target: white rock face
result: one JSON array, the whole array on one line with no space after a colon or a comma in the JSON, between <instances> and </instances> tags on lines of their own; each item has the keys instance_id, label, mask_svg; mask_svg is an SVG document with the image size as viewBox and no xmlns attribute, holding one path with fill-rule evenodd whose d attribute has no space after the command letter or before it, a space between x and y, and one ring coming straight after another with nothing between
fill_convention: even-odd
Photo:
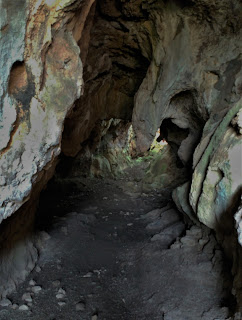
<instances>
[{"instance_id":1,"label":"white rock face","mask_svg":"<svg viewBox=\"0 0 242 320\"><path fill-rule=\"evenodd\" d=\"M1 191L0 196L0 222L16 211L28 200L33 187L39 179L41 171L52 163L60 152L60 144L63 125L66 115L76 99L80 96L82 88L82 63L79 56L80 50L73 35L65 24L63 10L66 5L70 5L70 1L63 1L61 7L56 4L52 6L45 26L46 30L41 39L39 38L43 31L36 27L36 16L33 16L34 11L38 11L38 19L43 13L39 3L29 10L27 1L21 0L22 5L17 9L14 1L9 1L9 9L6 13L6 28L7 32L1 39L1 60L1 73L2 90L0 98L1 103L0 110L0 133L1 137L0 152ZM60 26L55 31L55 36L51 35L51 25L59 20ZM29 13L30 20L27 30L25 26ZM25 39L25 32L29 34Z\"/></svg>"},{"instance_id":2,"label":"white rock face","mask_svg":"<svg viewBox=\"0 0 242 320\"><path fill-rule=\"evenodd\" d=\"M80 55L80 48L78 43L81 39L84 25L93 1L85 1L77 2L73 0L51 1L20 0L16 2L12 0L7 2L0 0L0 27L1 31L0 42L0 223L18 210L20 219L13 222L16 226L16 231L12 226L2 234L2 240L9 243L4 252L0 252L0 297L5 296L15 288L17 283L23 281L28 273L34 268L37 257L37 251L30 239L24 239L24 234L31 223L31 214L35 209L36 200L43 187L53 175L56 163L56 159L61 150L61 140L64 123L66 116L71 110L75 101L81 96L83 84L83 66ZM11 239L16 234L22 234L23 241L12 240L19 243L11 250ZM77 18L75 14L77 9L81 23L78 26L78 33L72 21ZM22 212L26 212L26 215L21 216ZM31 197L32 204L28 201Z\"/></svg>"}]
</instances>

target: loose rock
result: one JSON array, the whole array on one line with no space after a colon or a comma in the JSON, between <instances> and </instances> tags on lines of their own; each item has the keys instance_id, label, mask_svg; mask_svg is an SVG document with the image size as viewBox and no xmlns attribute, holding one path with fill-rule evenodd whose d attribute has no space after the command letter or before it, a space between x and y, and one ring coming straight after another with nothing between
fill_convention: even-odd
<instances>
[{"instance_id":1,"label":"loose rock","mask_svg":"<svg viewBox=\"0 0 242 320\"><path fill-rule=\"evenodd\" d=\"M42 290L41 286L33 286L35 287L31 287L33 288L31 289L33 293L37 293L41 291Z\"/></svg>"},{"instance_id":2,"label":"loose rock","mask_svg":"<svg viewBox=\"0 0 242 320\"><path fill-rule=\"evenodd\" d=\"M29 281L29 285L31 286L35 286L36 284L36 283L33 279Z\"/></svg>"},{"instance_id":3,"label":"loose rock","mask_svg":"<svg viewBox=\"0 0 242 320\"><path fill-rule=\"evenodd\" d=\"M21 311L25 311L29 310L29 307L26 305L24 304L20 306L19 309Z\"/></svg>"},{"instance_id":4,"label":"loose rock","mask_svg":"<svg viewBox=\"0 0 242 320\"><path fill-rule=\"evenodd\" d=\"M80 302L76 304L76 311L84 311L85 309L85 304L82 302Z\"/></svg>"},{"instance_id":5,"label":"loose rock","mask_svg":"<svg viewBox=\"0 0 242 320\"><path fill-rule=\"evenodd\" d=\"M30 293L24 293L22 297L22 301L23 300L27 302L32 302L32 298Z\"/></svg>"},{"instance_id":6,"label":"loose rock","mask_svg":"<svg viewBox=\"0 0 242 320\"><path fill-rule=\"evenodd\" d=\"M13 303L8 299L6 298L2 299L0 302L0 306L3 307L7 307Z\"/></svg>"}]
</instances>

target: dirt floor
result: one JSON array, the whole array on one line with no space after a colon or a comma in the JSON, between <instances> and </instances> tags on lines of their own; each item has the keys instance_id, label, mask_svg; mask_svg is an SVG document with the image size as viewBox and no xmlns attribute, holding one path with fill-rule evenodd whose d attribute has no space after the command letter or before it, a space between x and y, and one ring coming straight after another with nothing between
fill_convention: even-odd
<instances>
[{"instance_id":1,"label":"dirt floor","mask_svg":"<svg viewBox=\"0 0 242 320\"><path fill-rule=\"evenodd\" d=\"M18 291L8 297L10 304L0 309L0 320L23 320L27 319L42 320L82 320L201 320L224 320L229 318L233 302L229 293L231 280L221 251L212 233L206 228L192 225L188 226L183 223L182 216L175 208L167 191L142 193L134 180L125 177L119 180L82 178L65 179L61 184L52 184L42 196L36 226L39 231L38 247L40 256L37 266L24 283L18 287Z\"/></svg>"}]
</instances>

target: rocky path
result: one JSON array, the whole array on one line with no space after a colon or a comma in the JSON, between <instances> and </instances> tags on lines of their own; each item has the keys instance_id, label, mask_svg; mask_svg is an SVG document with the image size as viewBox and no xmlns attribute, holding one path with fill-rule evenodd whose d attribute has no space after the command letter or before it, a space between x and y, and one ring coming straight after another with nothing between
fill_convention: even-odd
<instances>
[{"instance_id":1,"label":"rocky path","mask_svg":"<svg viewBox=\"0 0 242 320\"><path fill-rule=\"evenodd\" d=\"M18 292L13 294L6 300L1 302L0 320L23 320L27 319L42 320L136 320L228 320L232 302L229 295L229 276L224 267L223 256L213 236L208 229L192 226L186 228L181 217L167 197L161 196L157 193L140 194L133 189L128 192L126 181L90 180L86 179L79 184L74 181L66 183L69 191L64 197L61 188L54 193L49 190L42 199L39 215L38 228L42 230L37 242L40 254L38 264L25 282L18 288Z\"/></svg>"}]
</instances>

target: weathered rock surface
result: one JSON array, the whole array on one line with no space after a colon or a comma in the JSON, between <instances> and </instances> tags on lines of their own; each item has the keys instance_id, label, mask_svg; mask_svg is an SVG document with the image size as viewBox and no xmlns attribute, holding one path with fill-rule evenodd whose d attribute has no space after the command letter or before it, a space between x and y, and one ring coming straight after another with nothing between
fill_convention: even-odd
<instances>
[{"instance_id":1,"label":"weathered rock surface","mask_svg":"<svg viewBox=\"0 0 242 320\"><path fill-rule=\"evenodd\" d=\"M31 211L35 210L38 194L53 174L56 163L56 157L60 153L62 131L65 117L72 107L76 99L80 97L83 83L82 72L83 68L78 43L82 37L86 19L93 1L79 2L66 0L60 1L28 1L22 0L17 2L12 0L7 2L0 1L1 22L0 48L1 52L0 67L0 188L0 222L10 216L19 209L31 198L30 204L24 209L31 214L29 218L18 213L24 218L20 225L23 224L22 230L18 225L7 227L7 231L1 234L1 241L9 241L8 254L1 252L2 257L1 266L1 288L5 287L10 276L13 288L35 265L34 249L29 250L29 246L23 244L28 242L24 237L24 232L30 224L27 220L33 221ZM11 248L17 242L14 233L21 233L21 241L11 253ZM76 25L71 25L78 15L79 22L77 33ZM17 252L22 252L21 258ZM10 238L5 238L7 233ZM29 261L33 261L30 267Z\"/></svg>"},{"instance_id":2,"label":"weathered rock surface","mask_svg":"<svg viewBox=\"0 0 242 320\"><path fill-rule=\"evenodd\" d=\"M190 169L191 179L174 191L173 197L179 209L194 221L199 221L216 230L218 238L233 262L233 272L237 289L239 285L241 252L241 219L240 211L234 216L239 204L242 177L241 168L241 103L242 84L241 61L241 4L239 0L199 0L169 1L137 0L133 1L89 0L78 1L74 0L7 1L0 0L0 7L0 153L0 222L15 213L24 210L31 215L37 204L38 195L53 174L61 149L67 157L74 157L88 145L90 158L96 147L102 145L102 134L107 132L99 129L101 121L109 123L112 118L127 123L132 122L136 138L135 148L138 155L148 151L159 127L162 137L167 140L173 152L174 160L178 166ZM111 139L110 152L103 157L95 157L92 161L94 175L102 175L102 171L112 172L116 170L112 166L119 157L115 144L123 139ZM155 189L171 180L165 173L153 182L154 172L163 159L151 168L146 177ZM16 232L9 226L1 238L5 241ZM25 231L30 224L27 214L23 214L23 224L28 220ZM10 262L15 257L10 253ZM93 139L93 150L89 144Z\"/></svg>"}]
</instances>

